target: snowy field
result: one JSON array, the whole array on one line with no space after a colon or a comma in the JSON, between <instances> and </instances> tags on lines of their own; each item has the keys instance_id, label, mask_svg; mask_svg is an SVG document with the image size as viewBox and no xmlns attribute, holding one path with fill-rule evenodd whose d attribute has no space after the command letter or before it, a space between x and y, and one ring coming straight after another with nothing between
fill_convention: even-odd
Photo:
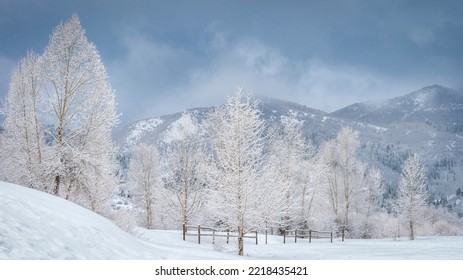
<instances>
[{"instance_id":1,"label":"snowy field","mask_svg":"<svg viewBox=\"0 0 463 280\"><path fill-rule=\"evenodd\" d=\"M328 239L313 240L309 245L308 240L299 240L296 245L293 240L289 240L284 245L282 236L269 236L267 245L263 234L259 238L259 245L255 245L253 240L246 240L244 257L235 256L235 242L226 243L224 239L218 239L214 246L210 240L203 238L201 245L197 244L195 236L188 236L186 241L182 240L181 232L149 230L137 228L133 236L121 230L110 221L92 212L60 198L30 189L1 182L0 187L0 259L6 260L29 259L85 259L89 260L106 259L199 260L236 260L240 259L263 260L421 260L463 260L463 237L418 237L416 241L387 239L377 240L348 240L342 242L336 238L332 244Z\"/></svg>"}]
</instances>

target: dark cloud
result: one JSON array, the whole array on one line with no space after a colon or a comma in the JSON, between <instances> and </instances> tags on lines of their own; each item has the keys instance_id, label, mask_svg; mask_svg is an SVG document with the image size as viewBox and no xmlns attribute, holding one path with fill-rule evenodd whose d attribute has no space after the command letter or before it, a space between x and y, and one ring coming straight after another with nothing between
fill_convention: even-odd
<instances>
[{"instance_id":1,"label":"dark cloud","mask_svg":"<svg viewBox=\"0 0 463 280\"><path fill-rule=\"evenodd\" d=\"M354 102L390 97L409 92L430 84L439 83L459 89L462 85L459 77L463 67L463 20L461 16L463 5L461 1L371 1L363 0L341 1L227 1L223 0L183 1L100 1L88 0L74 1L40 0L36 1L0 0L0 94L6 93L9 74L14 64L30 49L41 52L46 45L51 31L60 21L67 20L73 12L78 14L90 40L95 43L107 68L111 83L115 89L124 123L141 118L174 112L195 106L208 106L220 103L239 86L243 85L258 94L267 95L302 103L322 110L331 111Z\"/></svg>"}]
</instances>

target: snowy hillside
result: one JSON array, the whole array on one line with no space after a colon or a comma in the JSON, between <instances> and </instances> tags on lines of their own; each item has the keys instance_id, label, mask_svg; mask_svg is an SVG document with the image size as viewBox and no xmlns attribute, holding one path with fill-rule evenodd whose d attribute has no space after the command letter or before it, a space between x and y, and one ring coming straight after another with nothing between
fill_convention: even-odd
<instances>
[{"instance_id":1,"label":"snowy hillside","mask_svg":"<svg viewBox=\"0 0 463 280\"><path fill-rule=\"evenodd\" d=\"M182 240L180 232L138 229L131 235L119 229L110 221L70 202L38 191L7 183L0 182L0 259L188 259L192 260L207 259L243 259L236 256L234 240L229 244L219 238L213 246L210 239L204 238L201 245L197 244L194 236L188 236L186 242ZM386 239L380 240L347 240L343 242L338 238L331 243L326 239L314 240L312 244L305 240L300 240L296 243L291 242L283 243L282 236L269 236L266 245L264 235L260 235L260 244L256 245L250 240L246 250L245 259L361 259L463 259L463 237L419 237L416 241Z\"/></svg>"},{"instance_id":2,"label":"snowy hillside","mask_svg":"<svg viewBox=\"0 0 463 280\"><path fill-rule=\"evenodd\" d=\"M223 255L199 248L195 243L192 250L186 252L180 233L154 244L143 240L123 231L110 221L90 211L68 201L39 191L8 183L0 182L0 259L131 259L202 259L206 258L223 259Z\"/></svg>"},{"instance_id":3,"label":"snowy hillside","mask_svg":"<svg viewBox=\"0 0 463 280\"><path fill-rule=\"evenodd\" d=\"M0 259L100 259L153 258L158 259L160 255L155 247L151 245L134 238L129 234L116 227L112 222L88 210L60 198L28 188L2 182L0 182Z\"/></svg>"}]
</instances>

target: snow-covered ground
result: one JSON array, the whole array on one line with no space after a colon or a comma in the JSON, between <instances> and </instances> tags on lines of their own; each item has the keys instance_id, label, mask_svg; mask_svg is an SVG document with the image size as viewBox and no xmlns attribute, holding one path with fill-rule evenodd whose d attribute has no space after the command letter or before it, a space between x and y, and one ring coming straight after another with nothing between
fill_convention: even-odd
<instances>
[{"instance_id":1,"label":"snow-covered ground","mask_svg":"<svg viewBox=\"0 0 463 280\"><path fill-rule=\"evenodd\" d=\"M255 245L253 240L246 240L245 257L235 256L235 243L226 244L225 240L218 239L214 246L211 241L204 238L201 245L197 244L195 236L188 236L184 242L179 231L164 231L136 229L134 235L122 231L110 221L88 210L60 198L44 193L12 184L0 182L0 259L90 259L180 259L195 260L206 259L256 259L261 260L276 259L323 260L389 260L428 259L463 260L463 237L418 237L416 241L387 239L377 240L348 240L342 242L336 238L332 244L328 239L314 240L310 245L307 240L299 240L297 244L290 240L285 245L281 236L269 236L267 245L264 236L260 236L259 245Z\"/></svg>"}]
</instances>

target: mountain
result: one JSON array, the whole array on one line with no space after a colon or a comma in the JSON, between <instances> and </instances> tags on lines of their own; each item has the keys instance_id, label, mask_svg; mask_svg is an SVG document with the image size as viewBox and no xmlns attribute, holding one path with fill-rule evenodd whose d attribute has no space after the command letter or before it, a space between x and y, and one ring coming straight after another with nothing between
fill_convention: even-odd
<instances>
[{"instance_id":1,"label":"mountain","mask_svg":"<svg viewBox=\"0 0 463 280\"><path fill-rule=\"evenodd\" d=\"M264 97L257 97L262 115L269 125L281 125L288 116L298 119L302 124L306 137L317 146L334 137L343 126L350 126L359 132L361 145L358 154L368 165L380 168L386 180L386 187L389 193L393 194L400 172L401 167L410 152L419 153L423 158L428 170L428 186L433 195L433 204L446 206L451 210L463 213L463 208L455 194L459 188L463 188L463 95L455 90L436 85L432 85L403 96L381 101L359 103L348 106L332 113L328 113L295 103ZM168 142L169 136L182 119L182 112L157 118L138 121L122 129L115 137L121 148L121 160L126 163L130 155L130 148L139 143L150 143L161 147ZM198 108L187 110L201 123L214 108Z\"/></svg>"},{"instance_id":2,"label":"mountain","mask_svg":"<svg viewBox=\"0 0 463 280\"><path fill-rule=\"evenodd\" d=\"M452 89L437 85L433 85L400 97L376 102L369 102L353 104L330 114L332 116L361 122L390 127L405 124L423 124L434 128L441 131L459 132L463 132L463 94Z\"/></svg>"}]
</instances>

